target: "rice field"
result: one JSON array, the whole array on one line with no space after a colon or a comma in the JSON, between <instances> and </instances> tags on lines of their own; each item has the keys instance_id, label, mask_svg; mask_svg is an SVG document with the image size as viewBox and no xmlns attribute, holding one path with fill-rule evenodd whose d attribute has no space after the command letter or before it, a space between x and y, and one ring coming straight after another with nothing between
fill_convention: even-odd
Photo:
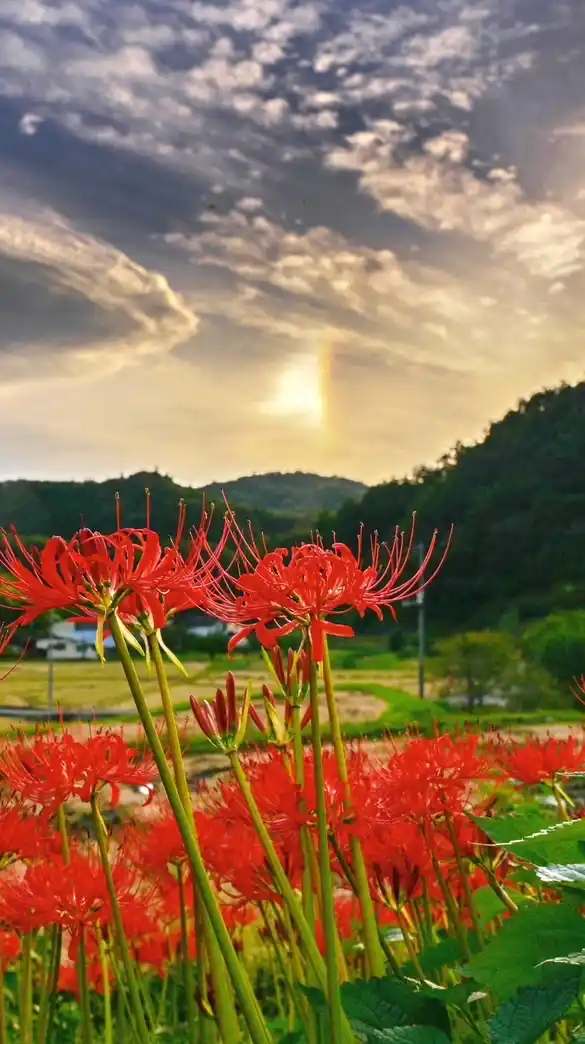
<instances>
[{"instance_id":1,"label":"rice field","mask_svg":"<svg viewBox=\"0 0 585 1044\"><path fill-rule=\"evenodd\" d=\"M134 705L127 688L120 664L111 659L107 663L54 661L52 665L53 707L68 710L96 711L101 715L122 713L133 717ZM403 662L391 670L381 669L376 665L371 669L336 670L336 682L342 718L347 722L374 721L383 714L387 704L370 690L382 684L415 696L417 689L417 663ZM213 661L184 660L186 677L169 664L169 678L173 700L178 711L187 712L190 695L202 700L213 696L217 687L223 685L227 670L233 670L240 685L251 682L254 696L260 698L262 684L271 682L262 658L249 656ZM46 709L50 706L50 665L45 661L24 659L0 685L0 706ZM144 662L138 661L137 667L149 705L155 711L161 706L155 678L149 674ZM17 711L13 718L0 718L0 730L5 731L19 723ZM343 687L351 685L351 692L345 692Z\"/></svg>"}]
</instances>

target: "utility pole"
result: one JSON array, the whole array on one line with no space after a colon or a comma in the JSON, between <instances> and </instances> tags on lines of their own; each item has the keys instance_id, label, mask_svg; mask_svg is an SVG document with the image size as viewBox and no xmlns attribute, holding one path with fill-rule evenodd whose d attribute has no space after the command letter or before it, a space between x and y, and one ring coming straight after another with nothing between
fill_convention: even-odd
<instances>
[{"instance_id":1,"label":"utility pole","mask_svg":"<svg viewBox=\"0 0 585 1044\"><path fill-rule=\"evenodd\" d=\"M417 606L418 657L418 694L420 699L425 699L425 687L426 643L425 593L426 591L422 590L417 593L416 598L408 600L403 603L405 607L412 606ZM422 543L417 545L416 550L419 568L421 567L424 561L425 553L424 545ZM424 576L420 579L424 581Z\"/></svg>"},{"instance_id":2,"label":"utility pole","mask_svg":"<svg viewBox=\"0 0 585 1044\"><path fill-rule=\"evenodd\" d=\"M417 592L416 601L418 612L418 694L420 699L425 699L425 673L426 651L426 630L425 607L425 590ZM419 567L422 566L424 559L424 544L419 544L417 548L418 554Z\"/></svg>"},{"instance_id":3,"label":"utility pole","mask_svg":"<svg viewBox=\"0 0 585 1044\"><path fill-rule=\"evenodd\" d=\"M420 699L425 699L425 671L426 649L426 635L425 614L424 591L422 591L417 594L416 600L418 608L418 694Z\"/></svg>"}]
</instances>

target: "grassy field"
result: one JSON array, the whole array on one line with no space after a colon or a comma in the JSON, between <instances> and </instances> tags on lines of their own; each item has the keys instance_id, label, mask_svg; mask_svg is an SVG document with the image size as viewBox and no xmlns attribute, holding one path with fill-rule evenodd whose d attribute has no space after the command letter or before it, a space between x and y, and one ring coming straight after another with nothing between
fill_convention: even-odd
<instances>
[{"instance_id":1,"label":"grassy field","mask_svg":"<svg viewBox=\"0 0 585 1044\"><path fill-rule=\"evenodd\" d=\"M466 713L450 710L437 697L441 679L434 679L431 664L425 702L418 699L418 670L416 661L399 659L391 653L376 653L350 657L344 649L333 652L337 697L346 733L350 735L381 735L386 729L399 730L414 724L428 732L435 722L447 727L460 725L466 721ZM113 659L103 665L96 662L55 662L53 668L54 704L66 710L95 711L103 714L123 714L125 718L136 720L134 705L127 688L120 664ZM188 713L190 695L200 700L213 697L218 685L223 685L227 670L233 670L241 687L251 681L254 696L259 699L263 682L271 683L261 656L240 656L231 660L223 657L205 661L185 660L188 677L183 676L169 664L169 677L174 704L178 713ZM5 706L47 708L48 702L49 668L47 662L24 659L0 685L0 703ZM530 714L484 711L480 720L486 725L540 724L581 721L582 709L576 704L565 711L548 711L544 708ZM154 713L160 712L160 700L155 679L148 675L144 662L137 660L137 666L149 704ZM7 731L19 723L18 712L13 717L0 719L0 730Z\"/></svg>"},{"instance_id":2,"label":"grassy field","mask_svg":"<svg viewBox=\"0 0 585 1044\"><path fill-rule=\"evenodd\" d=\"M134 709L119 662L112 660L103 665L96 662L54 662L53 667L53 703L66 710L75 709L94 710L100 713L132 713ZM385 701L371 688L382 685L414 695L417 685L417 669L414 663L385 664L376 662L373 667L346 669L339 665L336 670L336 680L345 719L349 721L374 720L384 711ZM169 677L173 699L177 710L187 710L191 694L199 700L212 697L218 685L223 685L227 671L232 670L242 685L250 681L255 695L259 698L263 682L270 684L269 674L261 657L221 658L212 661L184 660L187 678L169 664ZM49 699L49 665L45 662L24 659L3 682L0 688L0 701L4 706L47 708ZM150 705L154 711L160 706L160 700L155 679L149 675L143 661L137 661L137 667Z\"/></svg>"}]
</instances>

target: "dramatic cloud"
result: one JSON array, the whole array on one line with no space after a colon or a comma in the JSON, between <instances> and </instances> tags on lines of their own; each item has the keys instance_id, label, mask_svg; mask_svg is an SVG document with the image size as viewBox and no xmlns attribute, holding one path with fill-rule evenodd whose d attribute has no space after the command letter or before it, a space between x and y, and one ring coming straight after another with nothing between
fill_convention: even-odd
<instances>
[{"instance_id":1,"label":"dramatic cloud","mask_svg":"<svg viewBox=\"0 0 585 1044\"><path fill-rule=\"evenodd\" d=\"M418 0L408 4L326 0L167 0L114 5L107 0L3 0L0 12L0 289L3 318L1 395L5 474L98 474L157 465L191 482L274 468L311 468L376 480L434 459L457 439L476 438L491 419L543 384L581 377L582 283L585 267L585 11L574 1Z\"/></svg>"}]
</instances>

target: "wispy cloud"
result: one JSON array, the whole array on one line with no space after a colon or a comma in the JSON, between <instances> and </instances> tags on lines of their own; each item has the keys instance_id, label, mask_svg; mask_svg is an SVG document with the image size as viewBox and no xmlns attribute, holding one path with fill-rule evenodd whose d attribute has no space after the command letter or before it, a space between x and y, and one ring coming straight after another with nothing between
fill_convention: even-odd
<instances>
[{"instance_id":1,"label":"wispy cloud","mask_svg":"<svg viewBox=\"0 0 585 1044\"><path fill-rule=\"evenodd\" d=\"M272 467L316 466L375 479L437 455L453 439L476 436L490 417L539 384L580 374L581 285L585 264L585 151L583 145L585 18L577 4L450 0L336 5L332 0L232 0L111 5L99 0L4 0L0 14L0 297L12 303L17 284L35 297L35 320L20 337L4 332L3 424L20 427L28 412L31 446L45 414L45 446L22 453L22 467L40 472L58 457L62 472L159 464L194 480ZM273 417L269 400L287 372L309 372L323 343L332 355L326 432L321 442L297 423L296 411ZM62 406L47 409L48 388Z\"/></svg>"}]
</instances>

